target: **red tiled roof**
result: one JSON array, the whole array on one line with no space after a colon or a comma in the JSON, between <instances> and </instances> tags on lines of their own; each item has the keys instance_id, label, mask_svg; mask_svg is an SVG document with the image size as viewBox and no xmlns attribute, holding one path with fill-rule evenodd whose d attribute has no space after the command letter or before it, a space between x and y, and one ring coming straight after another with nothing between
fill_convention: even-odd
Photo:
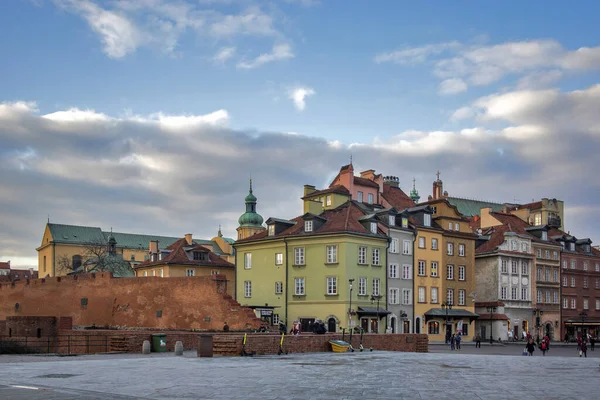
<instances>
[{"instance_id":1,"label":"red tiled roof","mask_svg":"<svg viewBox=\"0 0 600 400\"><path fill-rule=\"evenodd\" d=\"M153 265L176 264L184 264L202 266L211 266L234 267L234 265L214 253L205 245L194 243L190 246L185 238L181 238L166 248L165 250L170 250L171 252L160 260L156 261L147 260L134 267L135 268L147 267ZM208 260L195 260L193 258L188 257L187 252L195 251L199 250L208 253Z\"/></svg>"},{"instance_id":2,"label":"red tiled roof","mask_svg":"<svg viewBox=\"0 0 600 400\"><path fill-rule=\"evenodd\" d=\"M495 227L482 233L485 235L489 235L491 238L476 249L476 254L488 253L494 251L505 241L504 234L510 231L508 226L504 225L495 226Z\"/></svg>"},{"instance_id":3,"label":"red tiled roof","mask_svg":"<svg viewBox=\"0 0 600 400\"><path fill-rule=\"evenodd\" d=\"M415 202L399 188L384 183L382 196L390 205L398 210L401 210L415 206Z\"/></svg>"},{"instance_id":4,"label":"red tiled roof","mask_svg":"<svg viewBox=\"0 0 600 400\"><path fill-rule=\"evenodd\" d=\"M10 269L10 264L7 262L0 262L0 269Z\"/></svg>"},{"instance_id":5,"label":"red tiled roof","mask_svg":"<svg viewBox=\"0 0 600 400\"><path fill-rule=\"evenodd\" d=\"M304 235L315 235L327 233L338 233L347 232L367 234L372 234L357 220L365 214L357 204L353 201L349 201L334 209L323 212L320 217L325 218L326 222L319 228L312 232L306 233L304 230L304 225L302 217L297 217L291 220L297 223L276 235L270 237L288 237ZM263 239L268 237L268 232L264 231L247 238L235 242L238 243Z\"/></svg>"},{"instance_id":6,"label":"red tiled roof","mask_svg":"<svg viewBox=\"0 0 600 400\"><path fill-rule=\"evenodd\" d=\"M560 229L553 227L548 231L548 235L549 237L558 236L575 236L560 230ZM600 251L592 246L591 249L591 256L600 258ZM590 256L590 253L585 253L579 246L575 246L576 250L575 252L579 254L584 255Z\"/></svg>"},{"instance_id":7,"label":"red tiled roof","mask_svg":"<svg viewBox=\"0 0 600 400\"><path fill-rule=\"evenodd\" d=\"M354 176L354 184L362 186L368 186L376 188L379 188L379 185L375 182L369 179L360 177Z\"/></svg>"},{"instance_id":8,"label":"red tiled roof","mask_svg":"<svg viewBox=\"0 0 600 400\"><path fill-rule=\"evenodd\" d=\"M542 209L543 202L541 201L536 201L538 202L534 202L520 205L519 209L520 208L526 208L532 210Z\"/></svg>"},{"instance_id":9,"label":"red tiled roof","mask_svg":"<svg viewBox=\"0 0 600 400\"><path fill-rule=\"evenodd\" d=\"M310 193L303 197L302 198L302 199L309 198L323 194L336 193L349 195L350 193L348 189L345 186L341 185L336 185L334 186L326 189L320 190Z\"/></svg>"},{"instance_id":10,"label":"red tiled roof","mask_svg":"<svg viewBox=\"0 0 600 400\"><path fill-rule=\"evenodd\" d=\"M15 280L26 279L37 279L39 275L37 270L33 270L33 271L29 269L11 269L8 276L11 281Z\"/></svg>"}]
</instances>

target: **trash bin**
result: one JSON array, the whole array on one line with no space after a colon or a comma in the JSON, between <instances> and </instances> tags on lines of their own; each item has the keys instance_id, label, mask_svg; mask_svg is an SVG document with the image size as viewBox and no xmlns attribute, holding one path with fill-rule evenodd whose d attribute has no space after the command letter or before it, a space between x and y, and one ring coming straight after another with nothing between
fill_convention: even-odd
<instances>
[{"instance_id":1,"label":"trash bin","mask_svg":"<svg viewBox=\"0 0 600 400\"><path fill-rule=\"evenodd\" d=\"M166 334L152 334L152 351L155 352L165 352L167 351L166 340Z\"/></svg>"},{"instance_id":2,"label":"trash bin","mask_svg":"<svg viewBox=\"0 0 600 400\"><path fill-rule=\"evenodd\" d=\"M198 338L197 357L213 357L213 335L209 334L198 334Z\"/></svg>"}]
</instances>

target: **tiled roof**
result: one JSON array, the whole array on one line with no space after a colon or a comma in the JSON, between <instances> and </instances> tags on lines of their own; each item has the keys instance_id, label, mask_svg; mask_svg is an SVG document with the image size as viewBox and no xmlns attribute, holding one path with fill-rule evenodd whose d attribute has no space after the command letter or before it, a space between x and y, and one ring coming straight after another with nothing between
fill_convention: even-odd
<instances>
[{"instance_id":1,"label":"tiled roof","mask_svg":"<svg viewBox=\"0 0 600 400\"><path fill-rule=\"evenodd\" d=\"M591 253L585 253L579 246L575 246L576 251L574 252L569 251L567 246L566 251L569 253L576 253L580 255L585 255L600 258L600 250L596 249L595 247L591 246ZM565 236L572 236L570 234L560 230L560 229L552 227L548 232L548 236L550 237Z\"/></svg>"},{"instance_id":2,"label":"tiled roof","mask_svg":"<svg viewBox=\"0 0 600 400\"><path fill-rule=\"evenodd\" d=\"M0 262L0 269L10 269L10 264L7 262Z\"/></svg>"},{"instance_id":3,"label":"tiled roof","mask_svg":"<svg viewBox=\"0 0 600 400\"><path fill-rule=\"evenodd\" d=\"M379 184L369 179L360 177L354 176L354 183L355 185L366 186L377 188L379 188Z\"/></svg>"},{"instance_id":4,"label":"tiled roof","mask_svg":"<svg viewBox=\"0 0 600 400\"><path fill-rule=\"evenodd\" d=\"M225 260L218 255L211 251L212 245L207 245L193 239L191 247L185 238L181 238L169 246L165 249L171 252L160 260L154 261L147 260L134 267L139 268L155 265L174 264L181 264L201 266L213 266L234 267L233 264ZM209 260L193 260L193 251L199 251L208 252Z\"/></svg>"},{"instance_id":5,"label":"tiled roof","mask_svg":"<svg viewBox=\"0 0 600 400\"><path fill-rule=\"evenodd\" d=\"M532 210L542 209L543 203L542 201L538 201L536 202L528 203L520 205L520 208L526 208Z\"/></svg>"},{"instance_id":6,"label":"tiled roof","mask_svg":"<svg viewBox=\"0 0 600 400\"><path fill-rule=\"evenodd\" d=\"M359 218L366 214L355 201L349 201L334 209L326 211L319 215L327 220L321 227L311 232L304 232L304 225L302 217L297 217L291 220L297 223L274 236L269 236L275 238L281 237L304 236L316 235L330 233L340 233L347 232L371 235L373 234L368 230L359 222ZM263 231L245 239L239 240L236 243L263 239L269 237L267 232Z\"/></svg>"},{"instance_id":7,"label":"tiled roof","mask_svg":"<svg viewBox=\"0 0 600 400\"><path fill-rule=\"evenodd\" d=\"M415 202L399 188L384 183L382 197L392 206L398 210L402 210L408 208L415 207Z\"/></svg>"},{"instance_id":8,"label":"tiled roof","mask_svg":"<svg viewBox=\"0 0 600 400\"><path fill-rule=\"evenodd\" d=\"M476 249L476 254L486 253L495 251L505 240L504 236L509 230L508 226L504 225L494 226L492 229L484 231L484 235L489 235L491 238Z\"/></svg>"},{"instance_id":9,"label":"tiled roof","mask_svg":"<svg viewBox=\"0 0 600 400\"><path fill-rule=\"evenodd\" d=\"M467 199L455 197L447 197L448 202L453 205L457 207L459 212L465 216L469 216L480 215L480 210L483 208L490 208L494 211L500 211L504 209L504 204L500 203L484 201Z\"/></svg>"},{"instance_id":10,"label":"tiled roof","mask_svg":"<svg viewBox=\"0 0 600 400\"><path fill-rule=\"evenodd\" d=\"M350 194L349 190L342 185L335 185L335 186L325 189L316 191L308 194L301 199L310 198L324 194L335 193L348 195Z\"/></svg>"}]
</instances>

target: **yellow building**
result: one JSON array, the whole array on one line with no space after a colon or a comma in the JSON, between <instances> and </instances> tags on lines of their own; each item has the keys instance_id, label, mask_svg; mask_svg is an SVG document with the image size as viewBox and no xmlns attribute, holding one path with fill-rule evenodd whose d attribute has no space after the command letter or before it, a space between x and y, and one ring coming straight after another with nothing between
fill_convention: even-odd
<instances>
[{"instance_id":1,"label":"yellow building","mask_svg":"<svg viewBox=\"0 0 600 400\"><path fill-rule=\"evenodd\" d=\"M99 227L69 225L52 223L48 222L45 227L41 245L36 249L38 253L38 269L40 277L67 275L98 256L108 244L111 234L115 240L115 254L134 266L146 260L148 256L149 242L158 241L160 248L165 248L176 242L179 238L154 235L111 232L102 231ZM224 238L219 230L218 235L211 240L194 240L197 242L212 247L213 252L233 263L234 259L232 244L234 239Z\"/></svg>"}]
</instances>

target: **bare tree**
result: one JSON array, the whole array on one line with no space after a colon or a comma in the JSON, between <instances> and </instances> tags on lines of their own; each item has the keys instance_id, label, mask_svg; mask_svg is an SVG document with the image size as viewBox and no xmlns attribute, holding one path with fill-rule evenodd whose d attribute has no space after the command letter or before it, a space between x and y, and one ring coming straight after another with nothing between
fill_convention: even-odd
<instances>
[{"instance_id":1,"label":"bare tree","mask_svg":"<svg viewBox=\"0 0 600 400\"><path fill-rule=\"evenodd\" d=\"M117 254L110 254L107 243L100 240L87 242L84 245L84 251L81 260L80 265L73 265L73 260L64 254L57 257L57 271L61 274L81 274L99 272L111 272L116 276L134 276L130 263Z\"/></svg>"}]
</instances>

